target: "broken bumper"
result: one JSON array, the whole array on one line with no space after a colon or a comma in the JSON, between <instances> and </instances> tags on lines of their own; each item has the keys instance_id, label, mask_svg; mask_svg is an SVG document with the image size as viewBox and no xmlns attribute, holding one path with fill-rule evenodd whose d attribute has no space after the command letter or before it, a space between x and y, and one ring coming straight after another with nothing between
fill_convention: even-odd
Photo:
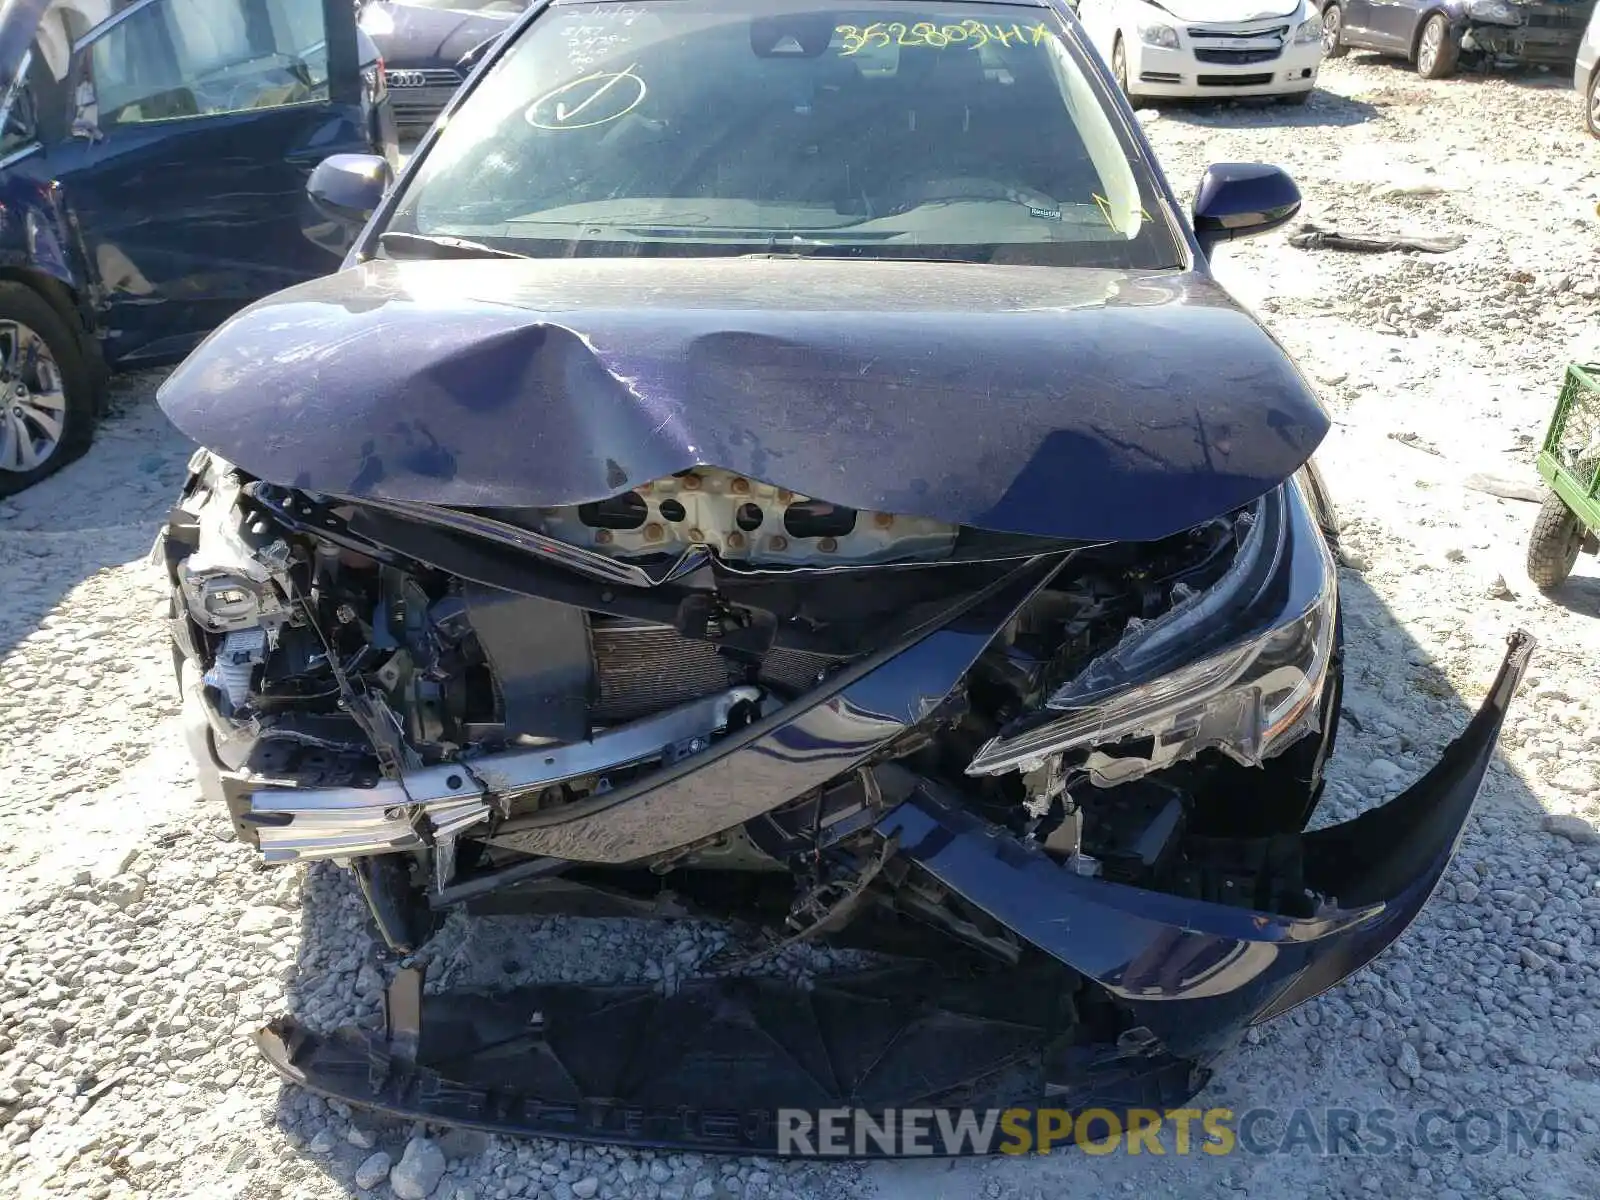
<instances>
[{"instance_id":1,"label":"broken bumper","mask_svg":"<svg viewBox=\"0 0 1600 1200\"><path fill-rule=\"evenodd\" d=\"M1528 20L1545 23L1510 26L1468 19L1461 33L1461 48L1465 52L1508 64L1539 65L1570 68L1577 56L1587 15L1578 5L1547 5L1528 8Z\"/></svg>"},{"instance_id":2,"label":"broken bumper","mask_svg":"<svg viewBox=\"0 0 1600 1200\"><path fill-rule=\"evenodd\" d=\"M1517 633L1484 704L1431 771L1393 801L1340 825L1234 849L1294 865L1310 889L1336 899L1311 917L1294 917L1137 889L1076 873L968 814L928 783L879 820L878 830L903 855L1046 952L1001 975L972 976L917 962L823 982L804 992L777 981L729 977L694 980L669 997L645 986L548 985L493 995L461 992L422 996L420 970L404 968L390 989L386 1029L318 1034L287 1018L258 1033L260 1051L286 1079L326 1096L405 1117L505 1133L740 1153L780 1153L778 1109L997 1109L1170 1109L1204 1086L1210 1063L1250 1025L1281 1014L1340 982L1390 945L1421 909L1448 865L1490 765L1507 708L1531 656L1533 639ZM1084 1043L1072 1006L1085 978L1107 990L1134 1018L1114 1042ZM946 1152L981 1150L966 1142Z\"/></svg>"}]
</instances>

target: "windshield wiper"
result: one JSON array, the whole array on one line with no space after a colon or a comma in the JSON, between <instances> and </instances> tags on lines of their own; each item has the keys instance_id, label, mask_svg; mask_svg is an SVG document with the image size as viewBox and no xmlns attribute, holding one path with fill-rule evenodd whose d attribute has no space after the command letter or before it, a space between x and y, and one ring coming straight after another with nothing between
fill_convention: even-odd
<instances>
[{"instance_id":1,"label":"windshield wiper","mask_svg":"<svg viewBox=\"0 0 1600 1200\"><path fill-rule=\"evenodd\" d=\"M379 246L396 258L415 259L481 259L485 258L526 259L528 255L496 248L483 243L449 236L426 235L388 230L378 236Z\"/></svg>"}]
</instances>

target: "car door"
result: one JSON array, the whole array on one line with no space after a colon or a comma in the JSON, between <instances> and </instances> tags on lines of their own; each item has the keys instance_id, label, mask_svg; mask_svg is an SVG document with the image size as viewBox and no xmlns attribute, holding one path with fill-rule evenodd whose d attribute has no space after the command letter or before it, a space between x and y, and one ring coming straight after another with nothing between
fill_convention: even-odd
<instances>
[{"instance_id":1,"label":"car door","mask_svg":"<svg viewBox=\"0 0 1600 1200\"><path fill-rule=\"evenodd\" d=\"M1357 47L1369 47L1373 45L1374 30L1373 32L1374 8L1372 0L1340 0L1344 44Z\"/></svg>"},{"instance_id":2,"label":"car door","mask_svg":"<svg viewBox=\"0 0 1600 1200\"><path fill-rule=\"evenodd\" d=\"M225 318L254 299L337 267L337 257L305 236L304 228L316 224L303 190L311 169L330 153L369 151L370 142L359 74L353 9L348 0L140 0L87 33L74 48L68 93L70 133L48 153L83 258L108 360L117 364L178 358Z\"/></svg>"},{"instance_id":3,"label":"car door","mask_svg":"<svg viewBox=\"0 0 1600 1200\"><path fill-rule=\"evenodd\" d=\"M1412 39L1419 24L1424 4L1432 4L1432 0L1370 0L1372 11L1372 46L1392 53L1409 55Z\"/></svg>"}]
</instances>

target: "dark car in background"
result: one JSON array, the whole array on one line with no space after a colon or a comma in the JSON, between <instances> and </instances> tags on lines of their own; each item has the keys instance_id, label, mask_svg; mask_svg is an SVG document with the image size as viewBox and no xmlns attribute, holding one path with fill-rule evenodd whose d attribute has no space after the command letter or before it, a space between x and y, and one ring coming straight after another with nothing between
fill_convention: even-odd
<instances>
[{"instance_id":1,"label":"dark car in background","mask_svg":"<svg viewBox=\"0 0 1600 1200\"><path fill-rule=\"evenodd\" d=\"M163 410L202 450L156 546L169 575L187 736L203 791L267 863L344 863L399 962L379 1022L332 1033L287 1017L258 1032L258 1045L288 1080L347 1102L435 1123L736 1152L782 1151L778 1109L1173 1108L1245 1032L1335 985L1398 938L1440 881L1473 806L1532 643L1517 634L1480 713L1413 787L1354 819L1310 830L1339 726L1344 668L1335 521L1311 459L1331 421L1286 352L1214 278L1207 259L1223 241L1283 227L1301 206L1289 176L1259 163L1209 167L1185 213L1105 64L1054 0L556 0L518 18L390 189L380 164L339 155L313 174L313 193L338 196L362 229L342 271L261 301L217 331L162 386ZM485 992L422 986L424 968L464 932L444 912L479 902L597 917L732 917L730 941L670 986L586 981ZM794 984L766 958L813 938L876 952Z\"/></svg>"},{"instance_id":2,"label":"dark car in background","mask_svg":"<svg viewBox=\"0 0 1600 1200\"><path fill-rule=\"evenodd\" d=\"M462 61L505 32L528 4L524 0L375 0L361 8L360 24L382 53L401 136L408 139L419 137L433 123L465 77L470 63Z\"/></svg>"},{"instance_id":3,"label":"dark car in background","mask_svg":"<svg viewBox=\"0 0 1600 1200\"><path fill-rule=\"evenodd\" d=\"M1437 79L1451 75L1459 64L1494 66L1544 66L1565 71L1571 69L1596 0L1330 0L1323 8L1324 49L1327 57L1337 57L1357 48L1408 59L1423 77Z\"/></svg>"},{"instance_id":4,"label":"dark car in background","mask_svg":"<svg viewBox=\"0 0 1600 1200\"><path fill-rule=\"evenodd\" d=\"M176 361L221 321L257 298L336 268L350 238L313 208L304 191L312 168L331 152L362 152L398 164L397 146L376 49L358 30L348 0L139 0L67 42L45 25L59 16L45 0L13 0L0 13L0 61L4 130L0 154L0 386L0 496L14 493L63 466L88 446L101 407L107 370Z\"/></svg>"}]
</instances>

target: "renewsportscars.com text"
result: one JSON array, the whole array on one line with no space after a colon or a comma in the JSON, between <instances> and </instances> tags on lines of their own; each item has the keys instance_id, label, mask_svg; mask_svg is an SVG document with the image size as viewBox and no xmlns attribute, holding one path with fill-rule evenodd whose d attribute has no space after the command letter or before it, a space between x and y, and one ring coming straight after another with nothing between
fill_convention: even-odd
<instances>
[{"instance_id":1,"label":"renewsportscars.com text","mask_svg":"<svg viewBox=\"0 0 1600 1200\"><path fill-rule=\"evenodd\" d=\"M1280 1110L1259 1107L1239 1112L1228 1108L1134 1109L1129 1110L1025 1108L974 1110L940 1109L777 1109L777 1152L782 1155L822 1157L933 1156L1047 1153L1074 1147L1087 1154L1214 1155L1246 1154L1387 1155L1415 1147L1425 1153L1479 1155L1559 1148L1571 1125L1560 1110L1430 1109L1402 1117L1392 1109L1325 1108Z\"/></svg>"}]
</instances>

